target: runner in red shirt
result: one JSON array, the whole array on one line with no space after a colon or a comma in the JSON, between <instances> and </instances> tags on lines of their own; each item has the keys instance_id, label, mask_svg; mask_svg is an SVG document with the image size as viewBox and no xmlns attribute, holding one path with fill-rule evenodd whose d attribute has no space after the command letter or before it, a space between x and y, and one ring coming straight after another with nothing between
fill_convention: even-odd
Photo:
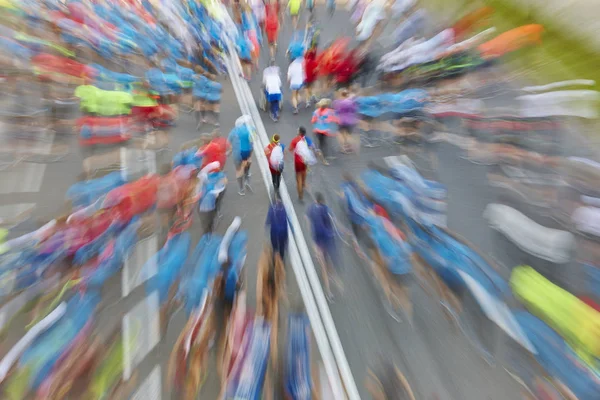
<instances>
[{"instance_id":1,"label":"runner in red shirt","mask_svg":"<svg viewBox=\"0 0 600 400\"><path fill-rule=\"evenodd\" d=\"M201 169L205 167L209 164L213 162L219 162L220 165L219 170L223 170L225 166L227 158L227 153L230 149L230 145L228 141L224 138L220 136L219 130L215 130L213 133L213 136L209 143L199 149L197 154L203 157Z\"/></svg>"},{"instance_id":2,"label":"runner in red shirt","mask_svg":"<svg viewBox=\"0 0 600 400\"><path fill-rule=\"evenodd\" d=\"M290 144L289 151L294 154L294 162L298 195L300 202L303 202L303 197L306 184L306 176L308 167L303 158L295 151L297 146L300 141L305 140L309 148L313 148L313 144L310 138L306 137L306 131L304 127L299 127L298 131L298 135L294 138Z\"/></svg>"},{"instance_id":3,"label":"runner in red shirt","mask_svg":"<svg viewBox=\"0 0 600 400\"><path fill-rule=\"evenodd\" d=\"M317 52L316 47L312 47L305 53L304 58L304 64L306 77L305 81L306 99L306 104L309 108L312 99L316 96L315 95L313 87L318 78L318 67Z\"/></svg>"},{"instance_id":4,"label":"runner in red shirt","mask_svg":"<svg viewBox=\"0 0 600 400\"><path fill-rule=\"evenodd\" d=\"M353 50L346 55L337 65L335 69L335 78L338 89L347 88L352 84L355 75L357 71L357 63L355 55L355 51Z\"/></svg>"},{"instance_id":5,"label":"runner in red shirt","mask_svg":"<svg viewBox=\"0 0 600 400\"><path fill-rule=\"evenodd\" d=\"M272 139L270 144L265 147L265 155L268 161L271 174L272 178L272 182L275 190L278 191L280 186L281 176L282 170L278 170L274 169L272 164L270 160L271 154L274 148L278 146L282 146L282 150L284 150L284 146L280 142L280 136L277 134L275 134Z\"/></svg>"},{"instance_id":6,"label":"runner in red shirt","mask_svg":"<svg viewBox=\"0 0 600 400\"><path fill-rule=\"evenodd\" d=\"M265 29L269 46L270 51L271 59L274 59L277 46L277 41L279 30L279 12L277 3L271 1L266 7L266 16Z\"/></svg>"}]
</instances>

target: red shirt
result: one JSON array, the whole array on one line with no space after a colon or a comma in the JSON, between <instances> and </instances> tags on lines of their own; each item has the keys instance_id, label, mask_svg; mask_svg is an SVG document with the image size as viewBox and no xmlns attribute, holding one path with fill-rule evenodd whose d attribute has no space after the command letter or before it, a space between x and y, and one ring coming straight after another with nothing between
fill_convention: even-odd
<instances>
[{"instance_id":1,"label":"red shirt","mask_svg":"<svg viewBox=\"0 0 600 400\"><path fill-rule=\"evenodd\" d=\"M272 150L278 145L274 143L271 143L265 147L265 153L266 157L269 162L269 168L271 173L274 174L278 174L282 172L278 171L277 171L273 169L270 162L270 158Z\"/></svg>"},{"instance_id":2,"label":"red shirt","mask_svg":"<svg viewBox=\"0 0 600 400\"><path fill-rule=\"evenodd\" d=\"M352 77L355 73L357 68L353 53L351 53L345 57L341 61L337 66L335 70L336 78L337 83L346 83L350 81Z\"/></svg>"},{"instance_id":3,"label":"red shirt","mask_svg":"<svg viewBox=\"0 0 600 400\"><path fill-rule=\"evenodd\" d=\"M227 150L229 145L226 139L221 137L211 139L211 142L198 151L203 155L203 159L202 168L213 162L220 162L220 170L223 170L227 159Z\"/></svg>"},{"instance_id":4,"label":"red shirt","mask_svg":"<svg viewBox=\"0 0 600 400\"><path fill-rule=\"evenodd\" d=\"M318 76L317 73L318 68L318 64L316 50L312 49L305 53L304 59L304 63L306 78L305 83L311 83L316 81Z\"/></svg>"},{"instance_id":5,"label":"red shirt","mask_svg":"<svg viewBox=\"0 0 600 400\"><path fill-rule=\"evenodd\" d=\"M290 152L294 153L294 160L295 170L298 172L302 172L306 170L307 166L302 158L295 151L296 145L302 140L306 138L299 135L297 135L292 141L290 144L290 149L289 147Z\"/></svg>"},{"instance_id":6,"label":"red shirt","mask_svg":"<svg viewBox=\"0 0 600 400\"><path fill-rule=\"evenodd\" d=\"M265 28L267 35L268 40L271 44L276 41L279 28L279 19L277 11L274 5L267 5L266 10L266 19Z\"/></svg>"}]
</instances>

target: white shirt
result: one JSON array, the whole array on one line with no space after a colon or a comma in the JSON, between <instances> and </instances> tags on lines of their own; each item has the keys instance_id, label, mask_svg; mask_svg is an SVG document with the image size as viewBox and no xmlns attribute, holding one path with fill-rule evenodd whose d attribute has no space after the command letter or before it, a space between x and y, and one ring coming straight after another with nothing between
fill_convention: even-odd
<instances>
[{"instance_id":1,"label":"white shirt","mask_svg":"<svg viewBox=\"0 0 600 400\"><path fill-rule=\"evenodd\" d=\"M272 66L266 68L263 73L263 84L266 89L267 93L272 94L281 94L281 88L282 84L279 73L279 67Z\"/></svg>"},{"instance_id":2,"label":"white shirt","mask_svg":"<svg viewBox=\"0 0 600 400\"><path fill-rule=\"evenodd\" d=\"M293 61L290 65L288 71L288 79L292 87L299 86L303 85L306 77L303 61L305 60L301 57Z\"/></svg>"}]
</instances>

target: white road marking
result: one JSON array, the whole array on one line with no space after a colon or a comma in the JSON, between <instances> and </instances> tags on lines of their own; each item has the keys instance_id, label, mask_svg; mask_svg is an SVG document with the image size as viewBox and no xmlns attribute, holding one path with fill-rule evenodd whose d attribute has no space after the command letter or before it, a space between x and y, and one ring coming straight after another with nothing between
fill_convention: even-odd
<instances>
[{"instance_id":1,"label":"white road marking","mask_svg":"<svg viewBox=\"0 0 600 400\"><path fill-rule=\"evenodd\" d=\"M124 261L122 275L122 296L126 297L136 288L147 280L153 277L158 272L158 267L153 256L158 252L158 239L156 235L153 235L137 243L128 258ZM142 267L149 261L147 270L141 273Z\"/></svg>"},{"instance_id":2,"label":"white road marking","mask_svg":"<svg viewBox=\"0 0 600 400\"><path fill-rule=\"evenodd\" d=\"M158 344L160 339L159 310L159 303L158 292L155 291L135 305L123 318L122 324L123 338L123 351L124 355L123 360L124 365L123 372L123 380L126 381L131 377L132 372L154 348Z\"/></svg>"},{"instance_id":3,"label":"white road marking","mask_svg":"<svg viewBox=\"0 0 600 400\"><path fill-rule=\"evenodd\" d=\"M142 382L138 389L134 394L130 400L161 400L162 396L162 386L161 369L160 365L156 365L153 369L149 376Z\"/></svg>"},{"instance_id":4,"label":"white road marking","mask_svg":"<svg viewBox=\"0 0 600 400\"><path fill-rule=\"evenodd\" d=\"M35 193L40 191L46 169L46 164L26 163L20 163L12 168L0 172L0 194L29 193Z\"/></svg>"}]
</instances>

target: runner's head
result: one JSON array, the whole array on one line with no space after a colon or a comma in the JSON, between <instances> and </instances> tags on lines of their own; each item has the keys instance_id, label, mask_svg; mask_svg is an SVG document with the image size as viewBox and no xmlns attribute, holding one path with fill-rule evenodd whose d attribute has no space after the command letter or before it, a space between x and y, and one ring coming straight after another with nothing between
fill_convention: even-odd
<instances>
[{"instance_id":1,"label":"runner's head","mask_svg":"<svg viewBox=\"0 0 600 400\"><path fill-rule=\"evenodd\" d=\"M317 203L321 204L325 204L325 202L323 194L321 192L317 192L315 196L315 199Z\"/></svg>"},{"instance_id":2,"label":"runner's head","mask_svg":"<svg viewBox=\"0 0 600 400\"><path fill-rule=\"evenodd\" d=\"M324 109L330 107L331 101L330 99L321 99L317 104L317 108Z\"/></svg>"},{"instance_id":3,"label":"runner's head","mask_svg":"<svg viewBox=\"0 0 600 400\"><path fill-rule=\"evenodd\" d=\"M221 136L221 134L220 129L216 128L218 129L214 129L211 134L213 138L217 138Z\"/></svg>"},{"instance_id":4,"label":"runner's head","mask_svg":"<svg viewBox=\"0 0 600 400\"><path fill-rule=\"evenodd\" d=\"M303 137L306 135L306 129L302 126L301 125L298 129L298 134Z\"/></svg>"}]
</instances>

